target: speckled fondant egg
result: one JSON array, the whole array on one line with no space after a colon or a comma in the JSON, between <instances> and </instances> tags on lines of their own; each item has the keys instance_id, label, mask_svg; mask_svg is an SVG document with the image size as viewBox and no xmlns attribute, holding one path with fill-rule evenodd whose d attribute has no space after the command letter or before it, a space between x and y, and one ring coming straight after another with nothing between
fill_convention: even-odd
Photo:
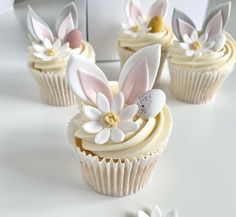
<instances>
[{"instance_id":1,"label":"speckled fondant egg","mask_svg":"<svg viewBox=\"0 0 236 217\"><path fill-rule=\"evenodd\" d=\"M145 119L151 118L156 116L162 109L166 102L166 98L165 94L162 90L158 89L153 89L151 90L146 92L142 95L138 97L135 101L136 104L138 105L139 109L137 113L138 116Z\"/></svg>"}]
</instances>

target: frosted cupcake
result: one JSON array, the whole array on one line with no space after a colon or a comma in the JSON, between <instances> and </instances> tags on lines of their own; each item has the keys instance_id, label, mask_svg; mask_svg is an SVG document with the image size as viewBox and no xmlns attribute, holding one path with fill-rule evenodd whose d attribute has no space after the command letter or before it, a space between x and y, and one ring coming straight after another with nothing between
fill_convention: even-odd
<instances>
[{"instance_id":1,"label":"frosted cupcake","mask_svg":"<svg viewBox=\"0 0 236 217\"><path fill-rule=\"evenodd\" d=\"M118 82L109 82L101 69L84 58L77 56L72 56L69 62L67 72L68 82L74 92L80 99L80 109L79 114L74 117L69 124L68 134L75 153L79 158L82 173L87 184L95 191L103 194L115 196L123 196L135 193L144 187L148 181L155 164L161 153L166 146L172 129L172 122L170 110L165 103L166 99L165 95L160 89L152 89L157 73L160 57L160 45L155 45L150 47L144 48L137 52L128 59L121 72L120 77Z\"/></svg>"},{"instance_id":2,"label":"frosted cupcake","mask_svg":"<svg viewBox=\"0 0 236 217\"><path fill-rule=\"evenodd\" d=\"M129 56L141 49L148 46L156 44L161 44L161 57L159 70L157 76L157 81L161 77L163 66L167 56L168 49L173 40L173 33L170 26L165 23L165 20L167 15L169 3L168 0L156 0L150 9L147 17L145 17L141 11L141 8L138 0L127 0L126 7L126 13L128 20L128 24L122 23L122 30L118 34L118 46L120 58L121 66L125 63Z\"/></svg>"},{"instance_id":3,"label":"frosted cupcake","mask_svg":"<svg viewBox=\"0 0 236 217\"><path fill-rule=\"evenodd\" d=\"M235 42L229 33L225 32L224 29L230 14L231 3L229 2L219 6L210 13L203 24L201 31L197 31L195 26L191 20L186 15L179 11L174 10L172 23L174 32L178 41L175 41L170 51L169 60L169 65L171 81L171 89L174 95L179 99L186 102L196 104L206 103L214 98L224 81L233 70L236 60L236 46Z\"/></svg>"},{"instance_id":4,"label":"frosted cupcake","mask_svg":"<svg viewBox=\"0 0 236 217\"><path fill-rule=\"evenodd\" d=\"M35 13L30 6L29 8L27 18L27 23L32 44L29 48L29 59L28 68L38 84L42 101L45 103L57 106L67 106L75 104L77 101L75 96L70 89L66 81L66 68L70 55L73 54L82 55L92 62L95 62L95 54L91 45L87 42L82 40L81 32L77 29L78 17L76 6L73 2L64 7L62 11L59 14L56 21L56 32L55 34L51 31L49 26L41 19Z\"/></svg>"}]
</instances>

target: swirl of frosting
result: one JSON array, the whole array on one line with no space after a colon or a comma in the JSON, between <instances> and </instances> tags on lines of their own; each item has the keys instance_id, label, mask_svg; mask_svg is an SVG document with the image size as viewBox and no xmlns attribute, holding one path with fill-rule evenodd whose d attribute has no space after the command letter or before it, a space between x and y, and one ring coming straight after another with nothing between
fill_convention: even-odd
<instances>
[{"instance_id":1,"label":"swirl of frosting","mask_svg":"<svg viewBox=\"0 0 236 217\"><path fill-rule=\"evenodd\" d=\"M134 121L137 122L140 127L135 131L126 134L124 141L120 143L115 143L109 140L106 144L99 145L94 142L96 135L87 133L81 126L89 120L86 117L83 113L78 114L73 121L75 128L74 136L82 141L82 149L89 151L98 156L103 158L110 159L131 159L135 158L144 157L152 153L161 149L166 145L171 132L172 127L172 123L171 114L169 109L167 105L165 105L161 112L154 118L150 118L147 120L140 118L135 119ZM117 83L116 86L114 81L113 84L112 89L114 95L117 91Z\"/></svg>"},{"instance_id":2,"label":"swirl of frosting","mask_svg":"<svg viewBox=\"0 0 236 217\"><path fill-rule=\"evenodd\" d=\"M179 46L179 42L175 40L170 50L169 57L169 61L173 64L180 65L193 68L195 67L199 70L204 69L202 70L207 70L216 69L220 67L225 66L225 67L230 66L236 62L236 44L234 40L228 33L224 32L226 36L227 40L225 44L224 48L217 52L210 51L210 52L205 53L200 56L193 56L189 57L184 54L184 50Z\"/></svg>"},{"instance_id":3,"label":"swirl of frosting","mask_svg":"<svg viewBox=\"0 0 236 217\"><path fill-rule=\"evenodd\" d=\"M72 49L71 48L68 54L65 58L51 61L44 61L39 58L34 56L33 54L34 50L33 47L29 47L29 60L32 67L38 70L46 71L51 72L64 72L70 55L73 54L78 54L83 56L87 58L93 62L95 62L95 55L94 51L92 47L88 42L84 41L83 40L80 48Z\"/></svg>"},{"instance_id":4,"label":"swirl of frosting","mask_svg":"<svg viewBox=\"0 0 236 217\"><path fill-rule=\"evenodd\" d=\"M135 37L129 34L122 32L118 33L118 42L120 47L131 49L131 50L136 51L147 46L149 46L155 44L161 44L162 48L162 49L167 50L167 49L172 42L174 37L173 33L171 29L167 24L166 26L165 24L164 29L162 32L152 33L149 32L142 35L140 35L137 37Z\"/></svg>"}]
</instances>

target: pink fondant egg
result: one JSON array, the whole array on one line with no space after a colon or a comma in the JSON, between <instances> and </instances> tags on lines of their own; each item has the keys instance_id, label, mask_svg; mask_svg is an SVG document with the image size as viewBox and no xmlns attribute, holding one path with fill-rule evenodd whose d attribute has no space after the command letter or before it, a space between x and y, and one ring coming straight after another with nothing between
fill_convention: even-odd
<instances>
[{"instance_id":1,"label":"pink fondant egg","mask_svg":"<svg viewBox=\"0 0 236 217\"><path fill-rule=\"evenodd\" d=\"M72 31L68 33L68 34L65 38L65 42L68 42L70 46L70 48L75 49L75 48L79 48L81 44L82 40L82 35L80 31L78 30L72 30Z\"/></svg>"}]
</instances>

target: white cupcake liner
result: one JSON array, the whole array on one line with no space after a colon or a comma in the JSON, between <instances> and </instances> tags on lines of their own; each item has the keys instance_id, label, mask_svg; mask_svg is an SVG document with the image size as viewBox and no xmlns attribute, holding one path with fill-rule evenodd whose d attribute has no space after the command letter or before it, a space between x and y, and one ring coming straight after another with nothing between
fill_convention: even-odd
<instances>
[{"instance_id":1,"label":"white cupcake liner","mask_svg":"<svg viewBox=\"0 0 236 217\"><path fill-rule=\"evenodd\" d=\"M206 103L213 100L222 85L224 81L233 70L234 64L228 67L224 67L212 70L200 71L195 68L186 67L174 64L169 61L169 65L171 84L171 90L174 95L180 100L186 102L194 104L201 104Z\"/></svg>"},{"instance_id":2,"label":"white cupcake liner","mask_svg":"<svg viewBox=\"0 0 236 217\"><path fill-rule=\"evenodd\" d=\"M121 69L125 63L130 56L134 53L136 52L134 51L132 51L126 48L123 48L119 46L118 47L120 59ZM165 50L161 50L161 56L160 63L157 75L156 82L159 82L161 78L163 71L163 67L166 61L167 57L167 51Z\"/></svg>"},{"instance_id":3,"label":"white cupcake liner","mask_svg":"<svg viewBox=\"0 0 236 217\"><path fill-rule=\"evenodd\" d=\"M73 121L76 117L71 120L68 129L68 135L73 148L74 152L79 159L82 173L85 181L94 191L103 194L113 196L125 196L136 193L146 186L149 180L155 165L159 157L166 146L166 144L161 147L155 152L146 157L142 157L139 159L127 160L119 160L115 161L106 159L101 159L97 156L92 156L91 154L87 154L83 151L80 150L80 148L76 147L75 140L74 136L75 128Z\"/></svg>"},{"instance_id":4,"label":"white cupcake liner","mask_svg":"<svg viewBox=\"0 0 236 217\"><path fill-rule=\"evenodd\" d=\"M65 73L61 72L62 73L56 72L47 72L36 70L29 66L30 67L28 67L32 75L36 81L37 82L40 93L41 99L44 103L56 106L69 106L77 104L77 99L76 97L71 90L67 83Z\"/></svg>"}]
</instances>

